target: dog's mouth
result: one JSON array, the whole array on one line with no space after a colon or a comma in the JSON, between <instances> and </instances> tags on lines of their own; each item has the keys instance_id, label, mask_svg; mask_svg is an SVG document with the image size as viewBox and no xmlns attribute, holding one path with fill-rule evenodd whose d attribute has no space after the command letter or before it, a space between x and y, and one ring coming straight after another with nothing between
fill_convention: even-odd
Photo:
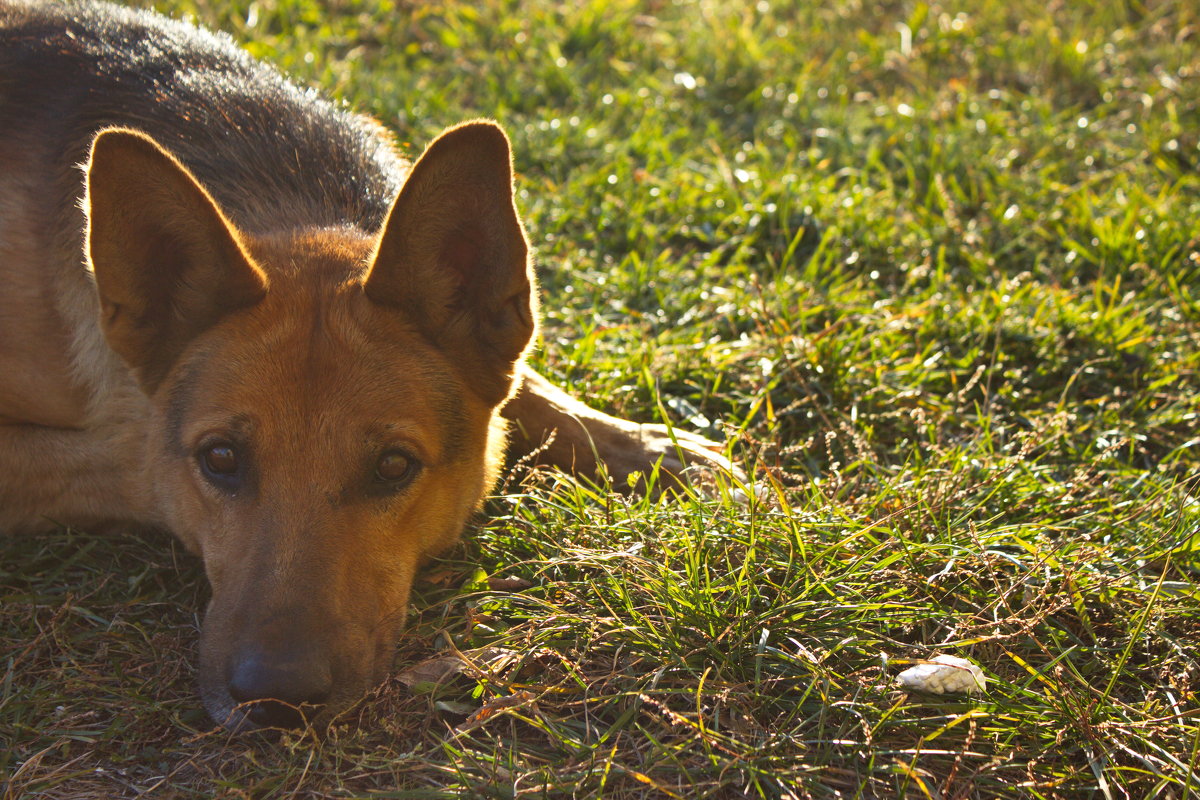
<instances>
[{"instance_id":1,"label":"dog's mouth","mask_svg":"<svg viewBox=\"0 0 1200 800\"><path fill-rule=\"evenodd\" d=\"M311 730L319 733L354 707L370 687L366 684L353 691L348 691L324 703L298 702L267 697L247 700L237 700L223 681L207 679L202 673L200 680L200 697L206 711L215 722L233 734L265 730Z\"/></svg>"},{"instance_id":2,"label":"dog's mouth","mask_svg":"<svg viewBox=\"0 0 1200 800\"><path fill-rule=\"evenodd\" d=\"M202 689L201 697L206 710L215 722L232 733L243 733L268 730L303 730L324 731L336 716L330 705L297 704L271 699L237 702L228 691Z\"/></svg>"},{"instance_id":3,"label":"dog's mouth","mask_svg":"<svg viewBox=\"0 0 1200 800\"><path fill-rule=\"evenodd\" d=\"M207 712L215 722L233 733L269 729L324 731L329 725L349 712L370 690L384 679L391 665L398 636L370 637L348 633L345 642L319 642L314 638L287 641L275 647L266 647L260 642L273 640L269 637L243 639L244 644L230 645L222 641L220 635L206 625L201 637L198 680L200 697Z\"/></svg>"}]
</instances>

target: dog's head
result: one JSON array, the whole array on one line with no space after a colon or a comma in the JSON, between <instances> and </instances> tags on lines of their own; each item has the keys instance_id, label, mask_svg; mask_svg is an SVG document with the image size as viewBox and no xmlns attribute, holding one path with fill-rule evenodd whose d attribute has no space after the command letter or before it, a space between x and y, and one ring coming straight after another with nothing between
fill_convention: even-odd
<instances>
[{"instance_id":1,"label":"dog's head","mask_svg":"<svg viewBox=\"0 0 1200 800\"><path fill-rule=\"evenodd\" d=\"M346 229L277 232L253 236L234 229L208 193L180 163L144 135L120 128L100 133L94 143L88 168L88 251L101 303L103 329L111 347L129 365L154 409L146 461L163 522L201 556L213 591L202 634L199 682L205 704L216 720L232 727L324 723L386 674L404 617L413 575L421 561L453 541L496 477L505 433L497 412L512 390L515 373L536 327L536 301L525 236L514 207L509 142L496 124L474 121L445 132L416 162L377 237Z\"/></svg>"}]
</instances>

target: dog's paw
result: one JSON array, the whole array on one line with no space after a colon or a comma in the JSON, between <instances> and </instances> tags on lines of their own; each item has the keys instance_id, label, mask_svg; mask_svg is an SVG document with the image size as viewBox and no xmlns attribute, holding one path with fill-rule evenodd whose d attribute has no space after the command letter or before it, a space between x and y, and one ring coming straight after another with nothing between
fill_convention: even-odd
<instances>
[{"instance_id":1,"label":"dog's paw","mask_svg":"<svg viewBox=\"0 0 1200 800\"><path fill-rule=\"evenodd\" d=\"M719 480L748 486L749 480L746 472L724 455L722 445L696 434L662 425L626 423L596 439L598 454L614 488L623 491L645 492L649 484L652 492L678 488L685 484L701 488L712 487ZM648 484L657 467L656 481Z\"/></svg>"},{"instance_id":2,"label":"dog's paw","mask_svg":"<svg viewBox=\"0 0 1200 800\"><path fill-rule=\"evenodd\" d=\"M509 448L515 464L556 468L584 478L606 482L620 492L657 494L665 490L691 486L707 496L725 492L736 501L747 502L751 494L764 497L764 489L750 484L746 472L725 455L723 446L697 434L658 424L639 424L598 411L560 390L540 375L527 369L518 392L504 407L501 414L513 422Z\"/></svg>"}]
</instances>

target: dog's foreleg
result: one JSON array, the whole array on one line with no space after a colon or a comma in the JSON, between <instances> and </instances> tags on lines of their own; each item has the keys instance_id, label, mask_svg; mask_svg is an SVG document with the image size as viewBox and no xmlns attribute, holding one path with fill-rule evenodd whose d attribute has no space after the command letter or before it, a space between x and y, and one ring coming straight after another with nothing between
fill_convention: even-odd
<instances>
[{"instance_id":1,"label":"dog's foreleg","mask_svg":"<svg viewBox=\"0 0 1200 800\"><path fill-rule=\"evenodd\" d=\"M139 480L142 470L128 459L141 451L125 439L131 432L117 428L101 430L74 430L22 424L0 424L0 534L51 528L59 524L87 527L100 523L121 520L153 523L141 513L146 504L141 496L150 489Z\"/></svg>"},{"instance_id":2,"label":"dog's foreleg","mask_svg":"<svg viewBox=\"0 0 1200 800\"><path fill-rule=\"evenodd\" d=\"M583 477L594 478L605 473L611 478L613 487L622 491L643 488L642 477L659 464L660 486L669 486L683 479L687 467L719 472L744 480L746 475L723 454L721 445L689 432L654 424L641 424L617 418L593 409L552 384L545 378L526 366L523 371L519 390L503 409L502 414L513 423L510 438L510 455L518 458L529 457L536 464L551 466Z\"/></svg>"}]
</instances>

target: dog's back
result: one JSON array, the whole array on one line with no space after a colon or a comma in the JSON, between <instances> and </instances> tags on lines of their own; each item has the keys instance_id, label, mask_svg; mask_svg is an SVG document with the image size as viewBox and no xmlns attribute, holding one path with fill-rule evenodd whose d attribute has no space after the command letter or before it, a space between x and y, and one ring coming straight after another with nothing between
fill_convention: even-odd
<instances>
[{"instance_id":1,"label":"dog's back","mask_svg":"<svg viewBox=\"0 0 1200 800\"><path fill-rule=\"evenodd\" d=\"M405 166L379 127L372 120L342 111L314 93L297 89L271 67L253 60L228 37L149 13L97 3L28 3L0 0L0 167L42 184L52 178L59 194L43 211L51 215L75 203L62 201L80 192L81 180L74 166L85 160L87 147L98 128L120 124L145 131L171 150L200 180L241 230L257 233L350 224L365 231L377 231L402 180ZM80 215L65 227L77 229L83 223Z\"/></svg>"}]
</instances>

